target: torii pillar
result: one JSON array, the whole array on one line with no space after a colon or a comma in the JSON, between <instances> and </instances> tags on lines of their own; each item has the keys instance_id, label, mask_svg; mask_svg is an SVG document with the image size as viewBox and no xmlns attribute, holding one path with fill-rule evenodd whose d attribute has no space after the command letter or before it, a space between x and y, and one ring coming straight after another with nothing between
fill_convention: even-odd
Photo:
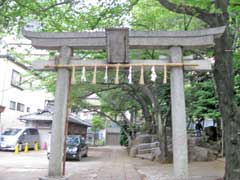
<instances>
[{"instance_id":1,"label":"torii pillar","mask_svg":"<svg viewBox=\"0 0 240 180\"><path fill-rule=\"evenodd\" d=\"M48 172L48 176L46 177L40 177L39 180L68 180L68 178L63 176L62 175L62 167L64 148L65 135L64 131L65 131L66 118L68 118L67 109L67 101L69 93L69 91L70 71L68 69L64 68L58 68L57 73L57 80L56 85L54 113L53 117L52 126L51 140L50 149L50 156ZM60 51L59 64L69 64L70 58L72 54L72 50L70 47L64 46L59 49L61 50Z\"/></svg>"},{"instance_id":2,"label":"torii pillar","mask_svg":"<svg viewBox=\"0 0 240 180\"><path fill-rule=\"evenodd\" d=\"M172 67L171 70L171 77L170 81L171 89L171 103L172 125L172 133L173 155L173 164L174 176L178 177L179 178L187 178L188 176L188 152L186 124L186 116L185 103L184 86L183 67ZM170 50L170 59L172 63L182 63L182 48L180 47L171 47Z\"/></svg>"}]
</instances>

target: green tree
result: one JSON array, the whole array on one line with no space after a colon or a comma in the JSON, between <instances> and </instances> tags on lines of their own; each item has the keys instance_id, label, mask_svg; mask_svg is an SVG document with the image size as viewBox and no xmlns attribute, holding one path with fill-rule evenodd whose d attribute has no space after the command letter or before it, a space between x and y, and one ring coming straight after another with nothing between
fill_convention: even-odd
<instances>
[{"instance_id":1,"label":"green tree","mask_svg":"<svg viewBox=\"0 0 240 180\"><path fill-rule=\"evenodd\" d=\"M219 101L218 101L221 114L224 121L224 125L226 150L226 169L225 180L236 180L240 179L238 171L240 168L240 153L239 155L240 144L238 140L238 132L240 127L239 102L239 35L239 16L240 7L239 0L217 0L213 1L191 0L132 0L122 4L122 0L99 1L94 5L87 5L82 1L73 1L69 0L63 1L50 0L38 1L2 0L0 3L0 26L1 32L7 33L8 32L15 33L20 31L23 25L32 20L36 20L41 23L44 31L76 31L98 29L111 26L123 26L127 19L131 19L128 22L134 30L157 30L161 29L170 30L189 30L202 28L215 27L225 25L227 28L223 36L215 42L216 46L209 50L186 52L201 55L210 55L214 54L215 58L214 71L214 77ZM119 88L131 96L142 111L143 116L149 127L154 122L161 122L164 124L163 118L169 117L170 108L169 103L169 87L162 88L161 79L156 84L152 84L146 81L146 86L133 86L119 85ZM72 94L72 102L76 109L87 105L84 98L93 93L105 91L109 88L117 88L112 84L104 87L100 83L96 85L86 85L78 84L73 87ZM199 108L194 112L193 117L204 112L204 104L214 104L215 100L211 95L210 101L203 101L200 99L204 93L212 95L210 91L196 89L199 93L194 97L199 105ZM156 59L160 53L166 53L162 51L151 50L153 51L134 51L130 52L130 57L139 57L143 59L151 58ZM51 87L50 90L54 92L54 83L55 77L47 78L49 73L41 73L46 85ZM83 57L89 56L94 57L93 52L74 52ZM110 112L99 112L110 119L115 120ZM202 86L212 87L211 83L203 82ZM104 52L98 52L96 56L104 57ZM201 86L193 84L193 89ZM215 114L214 108L211 108L213 113ZM90 72L87 76L91 77ZM137 74L134 78L138 79ZM103 76L100 74L99 79ZM122 103L119 98L118 102Z\"/></svg>"},{"instance_id":2,"label":"green tree","mask_svg":"<svg viewBox=\"0 0 240 180\"><path fill-rule=\"evenodd\" d=\"M96 145L96 143L97 133L101 130L105 128L105 121L102 117L98 116L93 116L92 120L91 121L92 126L91 129L94 133L94 145Z\"/></svg>"},{"instance_id":3,"label":"green tree","mask_svg":"<svg viewBox=\"0 0 240 180\"><path fill-rule=\"evenodd\" d=\"M171 11L177 13L184 14L195 17L203 21L207 26L211 27L226 26L226 30L223 36L219 39L215 40L214 54L215 58L214 69L214 78L216 83L217 91L219 99L219 104L221 115L223 120L224 134L226 162L225 175L225 180L236 180L240 179L240 173L236 170L240 169L240 156L239 152L240 146L238 134L240 126L240 113L239 108L235 100L234 89L234 81L232 61L233 61L233 51L236 50L234 45L236 40L235 36L238 36L239 16L239 12L240 8L238 0L234 0L228 1L228 0L202 1L195 1L190 0L184 1L176 0L172 1L166 0L158 0L161 5Z\"/></svg>"},{"instance_id":4,"label":"green tree","mask_svg":"<svg viewBox=\"0 0 240 180\"><path fill-rule=\"evenodd\" d=\"M186 104L188 117L192 119L198 119L202 117L205 119L210 119L219 120L220 116L218 99L217 98L215 93L215 89L211 73L205 74L207 73L195 73L194 75L190 75L190 82L186 87L186 92L185 90L186 95L186 99L187 103Z\"/></svg>"}]
</instances>

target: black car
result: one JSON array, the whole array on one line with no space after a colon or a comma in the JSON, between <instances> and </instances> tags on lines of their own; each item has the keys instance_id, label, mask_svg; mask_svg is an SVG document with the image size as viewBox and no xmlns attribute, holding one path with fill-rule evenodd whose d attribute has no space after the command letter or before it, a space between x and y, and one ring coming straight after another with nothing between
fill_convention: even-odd
<instances>
[{"instance_id":1,"label":"black car","mask_svg":"<svg viewBox=\"0 0 240 180\"><path fill-rule=\"evenodd\" d=\"M80 135L68 135L66 141L66 158L69 159L73 159L78 160L80 161L82 157L87 157L88 155L88 147L84 140L83 139Z\"/></svg>"},{"instance_id":2,"label":"black car","mask_svg":"<svg viewBox=\"0 0 240 180\"><path fill-rule=\"evenodd\" d=\"M88 147L83 138L79 135L68 135L66 139L66 159L69 160L79 160L79 162L82 158L83 157L87 157L88 155ZM50 146L49 145L47 156L49 160L50 157Z\"/></svg>"}]
</instances>

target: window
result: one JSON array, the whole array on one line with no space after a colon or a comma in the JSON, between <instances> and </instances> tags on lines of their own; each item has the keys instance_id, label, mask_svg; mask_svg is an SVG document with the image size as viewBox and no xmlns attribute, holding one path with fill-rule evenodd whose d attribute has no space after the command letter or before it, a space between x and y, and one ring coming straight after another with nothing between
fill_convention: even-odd
<instances>
[{"instance_id":1,"label":"window","mask_svg":"<svg viewBox=\"0 0 240 180\"><path fill-rule=\"evenodd\" d=\"M37 129L29 129L31 135L38 135L39 134Z\"/></svg>"},{"instance_id":2,"label":"window","mask_svg":"<svg viewBox=\"0 0 240 180\"><path fill-rule=\"evenodd\" d=\"M16 129L8 128L10 129L6 129L3 133L2 135L8 135L13 136L17 134L21 129Z\"/></svg>"},{"instance_id":3,"label":"window","mask_svg":"<svg viewBox=\"0 0 240 180\"><path fill-rule=\"evenodd\" d=\"M21 84L22 78L19 72L18 72L14 70L12 70L12 71L11 85L18 87L20 87Z\"/></svg>"},{"instance_id":4,"label":"window","mask_svg":"<svg viewBox=\"0 0 240 180\"><path fill-rule=\"evenodd\" d=\"M25 112L24 111L24 104L18 103L17 104L17 111Z\"/></svg>"},{"instance_id":5,"label":"window","mask_svg":"<svg viewBox=\"0 0 240 180\"><path fill-rule=\"evenodd\" d=\"M10 101L10 107L8 107L12 110L16 110L16 102L14 101Z\"/></svg>"},{"instance_id":6,"label":"window","mask_svg":"<svg viewBox=\"0 0 240 180\"><path fill-rule=\"evenodd\" d=\"M30 107L27 107L27 112L30 112Z\"/></svg>"},{"instance_id":7,"label":"window","mask_svg":"<svg viewBox=\"0 0 240 180\"><path fill-rule=\"evenodd\" d=\"M30 130L28 129L24 131L23 134L24 135L30 135Z\"/></svg>"}]
</instances>

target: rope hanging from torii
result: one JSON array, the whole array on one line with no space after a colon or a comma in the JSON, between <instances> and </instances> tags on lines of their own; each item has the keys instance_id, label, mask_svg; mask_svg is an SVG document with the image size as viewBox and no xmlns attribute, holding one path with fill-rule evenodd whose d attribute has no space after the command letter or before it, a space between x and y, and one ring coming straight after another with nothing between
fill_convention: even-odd
<instances>
[{"instance_id":1,"label":"rope hanging from torii","mask_svg":"<svg viewBox=\"0 0 240 180\"><path fill-rule=\"evenodd\" d=\"M163 66L163 72L164 70L163 77L163 83L166 84L167 82L167 69L170 68L175 67L194 66L198 66L197 64L171 63L168 63L164 64L153 64L149 65L145 64L108 64L88 65L90 64L73 65L69 64L65 65L58 64L60 65L47 65L44 67L49 68L53 68L51 67L58 68L68 68L72 70L71 79L71 84L75 84L76 80L75 76L76 68L78 68L82 67L82 69L81 82L85 82L87 81L86 76L86 67L92 67L94 68L93 75L92 84L96 84L97 82L96 77L97 71L97 67L101 68L105 67L105 74L103 79L104 83L108 83L108 71L109 67L116 68L115 80L114 82L115 84L119 84L119 71L120 67L124 68L128 67L129 69L128 79L128 83L131 84L133 83L132 78L133 67L140 67L140 76L139 83L140 85L144 85L144 67L148 66L152 66L151 71L151 81L155 82L157 78L157 76L155 68L157 66Z\"/></svg>"}]
</instances>

